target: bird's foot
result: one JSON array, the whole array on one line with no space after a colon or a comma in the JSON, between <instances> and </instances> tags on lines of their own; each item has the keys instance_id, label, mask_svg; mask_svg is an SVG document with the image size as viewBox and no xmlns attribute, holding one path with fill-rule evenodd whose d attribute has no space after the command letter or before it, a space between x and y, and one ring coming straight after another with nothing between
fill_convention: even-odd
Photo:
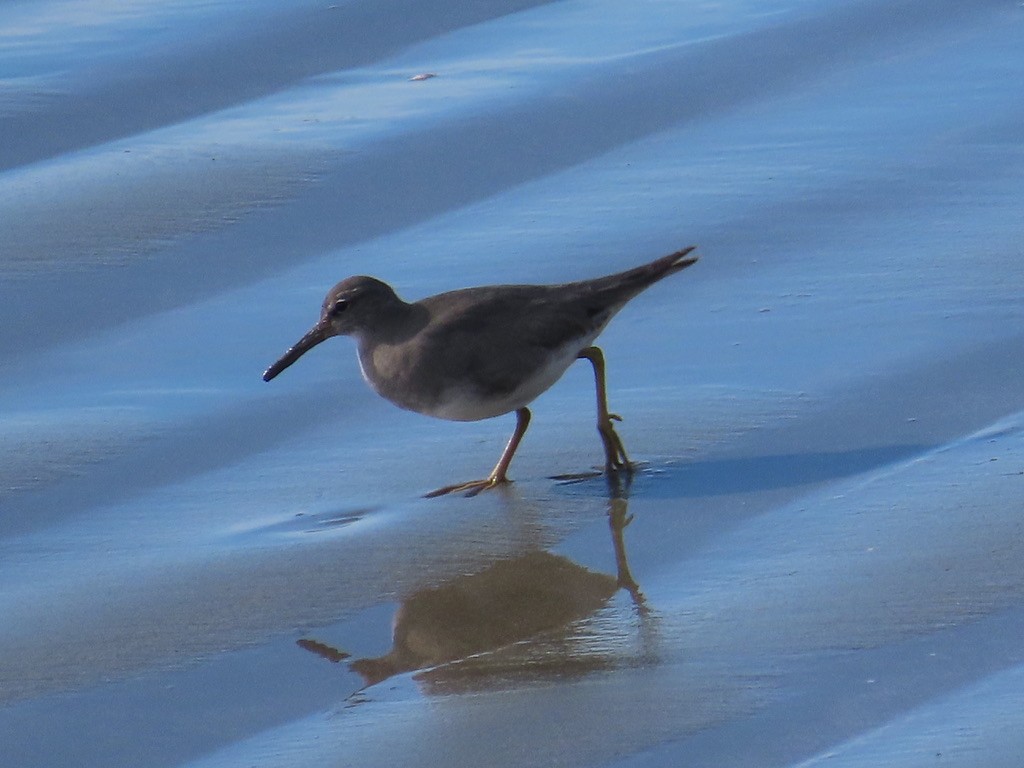
<instances>
[{"instance_id":1,"label":"bird's foot","mask_svg":"<svg viewBox=\"0 0 1024 768\"><path fill-rule=\"evenodd\" d=\"M600 477L604 475L604 471L600 469L596 469L589 471L576 473L572 473L549 476L549 479L558 481L567 484L573 484Z\"/></svg>"},{"instance_id":2,"label":"bird's foot","mask_svg":"<svg viewBox=\"0 0 1024 768\"><path fill-rule=\"evenodd\" d=\"M632 461L625 467L596 467L586 471L548 476L548 479L554 480L566 485L576 484L603 477L611 484L617 485L623 482L630 483L636 473L642 472L649 464L643 461Z\"/></svg>"},{"instance_id":3,"label":"bird's foot","mask_svg":"<svg viewBox=\"0 0 1024 768\"><path fill-rule=\"evenodd\" d=\"M642 464L632 462L626 453L623 443L614 428L612 421L621 421L621 417L616 414L608 414L607 420L598 422L598 429L605 452L605 465L603 470L595 469L591 471L558 475L549 478L569 484L581 482L603 476L616 481L623 477L628 480L632 477L634 470L638 469Z\"/></svg>"},{"instance_id":4,"label":"bird's foot","mask_svg":"<svg viewBox=\"0 0 1024 768\"><path fill-rule=\"evenodd\" d=\"M605 464L605 471L609 474L622 472L630 476L634 468L633 464L629 459L621 440L614 428L612 421L621 421L621 417L615 414L608 414L607 420L598 422L598 429L603 445L606 459Z\"/></svg>"},{"instance_id":5,"label":"bird's foot","mask_svg":"<svg viewBox=\"0 0 1024 768\"><path fill-rule=\"evenodd\" d=\"M485 479L461 483L443 487L426 494L423 498L434 498L452 493L463 493L467 497L473 497L486 490L511 483L505 476L498 477L492 476Z\"/></svg>"}]
</instances>

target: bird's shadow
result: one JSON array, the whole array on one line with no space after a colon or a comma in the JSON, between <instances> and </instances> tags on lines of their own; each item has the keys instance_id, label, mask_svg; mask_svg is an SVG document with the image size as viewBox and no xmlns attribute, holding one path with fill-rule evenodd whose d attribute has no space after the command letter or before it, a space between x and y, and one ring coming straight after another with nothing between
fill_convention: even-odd
<instances>
[{"instance_id":1,"label":"bird's shadow","mask_svg":"<svg viewBox=\"0 0 1024 768\"><path fill-rule=\"evenodd\" d=\"M684 458L652 459L638 463L630 479L640 487L645 497L699 498L794 488L857 475L919 455L933 447L922 444L899 444L830 451L815 451L743 456L733 456L688 460ZM622 482L599 472L586 472L573 475L562 475L553 477L562 487L581 484Z\"/></svg>"}]
</instances>

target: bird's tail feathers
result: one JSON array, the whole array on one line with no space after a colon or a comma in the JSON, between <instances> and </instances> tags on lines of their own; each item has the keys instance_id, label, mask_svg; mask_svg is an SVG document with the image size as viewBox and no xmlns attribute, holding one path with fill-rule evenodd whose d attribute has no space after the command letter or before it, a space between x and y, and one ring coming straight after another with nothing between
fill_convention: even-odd
<instances>
[{"instance_id":1,"label":"bird's tail feathers","mask_svg":"<svg viewBox=\"0 0 1024 768\"><path fill-rule=\"evenodd\" d=\"M682 270L694 264L699 260L699 256L693 253L697 246L690 246L661 258L652 263L652 265L667 264L667 269L665 274L671 274Z\"/></svg>"},{"instance_id":2,"label":"bird's tail feathers","mask_svg":"<svg viewBox=\"0 0 1024 768\"><path fill-rule=\"evenodd\" d=\"M696 263L700 257L692 253L697 246L690 246L648 263L623 272L593 281L595 290L599 293L611 292L622 295L622 302L627 300L668 275L682 270Z\"/></svg>"}]
</instances>

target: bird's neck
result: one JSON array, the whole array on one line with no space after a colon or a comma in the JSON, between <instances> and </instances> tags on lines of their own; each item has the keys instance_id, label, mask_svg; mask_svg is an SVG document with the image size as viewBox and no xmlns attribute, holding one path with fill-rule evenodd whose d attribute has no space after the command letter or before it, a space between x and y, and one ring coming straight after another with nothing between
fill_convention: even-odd
<instances>
[{"instance_id":1,"label":"bird's neck","mask_svg":"<svg viewBox=\"0 0 1024 768\"><path fill-rule=\"evenodd\" d=\"M429 320L429 314L426 309L417 304L407 303L396 297L394 303L389 305L386 312L379 313L371 327L362 330L356 334L360 348L371 348L383 344L390 345L399 344L413 337L425 327Z\"/></svg>"}]
</instances>

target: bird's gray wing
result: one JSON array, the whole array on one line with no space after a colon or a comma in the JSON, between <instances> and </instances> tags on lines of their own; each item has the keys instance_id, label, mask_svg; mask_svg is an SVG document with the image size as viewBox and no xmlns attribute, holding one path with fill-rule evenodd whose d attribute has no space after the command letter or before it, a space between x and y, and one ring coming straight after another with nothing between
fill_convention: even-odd
<instances>
[{"instance_id":1,"label":"bird's gray wing","mask_svg":"<svg viewBox=\"0 0 1024 768\"><path fill-rule=\"evenodd\" d=\"M433 306L425 302L431 311L438 311L435 322L424 334L422 348L431 358L430 365L443 365L451 373L473 381L482 392L488 394L504 394L514 391L523 378L547 365L553 354L581 340L587 340L606 323L612 312L582 291L560 292L561 286L496 286L454 292L444 295L445 301Z\"/></svg>"}]
</instances>

